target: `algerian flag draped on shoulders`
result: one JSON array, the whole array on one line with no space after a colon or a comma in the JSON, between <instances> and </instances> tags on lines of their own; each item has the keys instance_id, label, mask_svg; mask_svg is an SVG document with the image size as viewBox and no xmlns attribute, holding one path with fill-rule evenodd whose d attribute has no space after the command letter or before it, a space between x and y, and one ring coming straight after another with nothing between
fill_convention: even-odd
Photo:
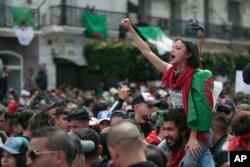
<instances>
[{"instance_id":1,"label":"algerian flag draped on shoulders","mask_svg":"<svg viewBox=\"0 0 250 167\"><path fill-rule=\"evenodd\" d=\"M83 21L85 28L84 35L86 36L95 38L100 39L104 39L108 37L107 19L107 16L105 15L89 12L84 12L83 15Z\"/></svg>"},{"instance_id":2,"label":"algerian flag draped on shoulders","mask_svg":"<svg viewBox=\"0 0 250 167\"><path fill-rule=\"evenodd\" d=\"M12 11L13 25L14 25L13 29L17 37L20 44L24 46L25 46L29 45L32 40L34 36L33 23L33 16L32 9L19 7L12 7Z\"/></svg>"},{"instance_id":3,"label":"algerian flag draped on shoulders","mask_svg":"<svg viewBox=\"0 0 250 167\"><path fill-rule=\"evenodd\" d=\"M138 30L141 35L149 42L155 45L156 45L157 50L160 55L162 55L167 52L171 51L173 43L173 40L168 37L159 27L146 26L144 27L137 27Z\"/></svg>"}]
</instances>

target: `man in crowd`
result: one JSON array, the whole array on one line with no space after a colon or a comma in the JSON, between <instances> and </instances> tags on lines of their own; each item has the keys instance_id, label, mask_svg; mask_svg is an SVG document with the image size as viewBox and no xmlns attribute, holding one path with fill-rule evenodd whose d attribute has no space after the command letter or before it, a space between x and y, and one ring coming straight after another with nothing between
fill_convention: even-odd
<instances>
[{"instance_id":1,"label":"man in crowd","mask_svg":"<svg viewBox=\"0 0 250 167\"><path fill-rule=\"evenodd\" d=\"M78 137L81 140L86 140L94 142L94 148L90 151L84 153L85 157L85 162L84 166L87 167L106 167L108 164L108 159L104 158L98 158L101 156L102 152L102 147L100 143L99 134L98 136L97 132L92 129L88 128L84 128L74 132Z\"/></svg>"},{"instance_id":2,"label":"man in crowd","mask_svg":"<svg viewBox=\"0 0 250 167\"><path fill-rule=\"evenodd\" d=\"M2 76L0 78L0 100L1 102L4 98L8 90L8 78L9 68L6 66L3 67Z\"/></svg>"},{"instance_id":3,"label":"man in crowd","mask_svg":"<svg viewBox=\"0 0 250 167\"><path fill-rule=\"evenodd\" d=\"M125 167L129 166L144 167L155 167L157 166L153 163L147 160L145 154L145 146L143 142L143 137L140 131L133 121L123 120L113 125L112 125L108 133L107 139L107 143L110 154L114 164L114 166Z\"/></svg>"},{"instance_id":4,"label":"man in crowd","mask_svg":"<svg viewBox=\"0 0 250 167\"><path fill-rule=\"evenodd\" d=\"M27 163L26 161L27 166L46 167L70 167L75 159L76 152L74 143L69 134L63 130L57 127L43 127L32 132L29 151L27 153Z\"/></svg>"},{"instance_id":5,"label":"man in crowd","mask_svg":"<svg viewBox=\"0 0 250 167\"><path fill-rule=\"evenodd\" d=\"M134 120L138 123L139 123L142 129L144 135L146 138L149 134L154 128L152 124L150 122L152 113L156 111L156 106L160 105L162 103L159 101L154 99L154 97L149 93L141 93L134 98L132 102L132 106L134 113Z\"/></svg>"},{"instance_id":6,"label":"man in crowd","mask_svg":"<svg viewBox=\"0 0 250 167\"><path fill-rule=\"evenodd\" d=\"M223 98L216 104L215 108L216 106L216 112L218 112L223 113L226 117L227 118L229 127L228 128L228 134L231 134L232 133L231 122L234 116L234 115L236 112L235 104L233 100L229 98Z\"/></svg>"},{"instance_id":7,"label":"man in crowd","mask_svg":"<svg viewBox=\"0 0 250 167\"><path fill-rule=\"evenodd\" d=\"M229 140L227 131L228 125L228 121L224 114L218 113L214 113L213 115L212 124L211 129L212 127L213 135L213 143L210 149L211 152L213 156L213 158L215 162L216 167L219 167L228 161L228 144Z\"/></svg>"},{"instance_id":8,"label":"man in crowd","mask_svg":"<svg viewBox=\"0 0 250 167\"><path fill-rule=\"evenodd\" d=\"M44 64L40 64L39 66L39 70L36 75L35 82L38 88L42 91L43 91L47 90L48 82L48 78L46 72L45 66Z\"/></svg>"},{"instance_id":9,"label":"man in crowd","mask_svg":"<svg viewBox=\"0 0 250 167\"><path fill-rule=\"evenodd\" d=\"M164 113L164 120L163 129L165 138L165 142L164 142L167 147L169 152L167 154L169 158L168 165L172 167L178 167L182 165L186 151L185 153L185 147L188 141L189 136L188 131L188 129L186 125L187 121L183 109L173 108ZM198 163L200 167L201 166L212 167L214 166L214 162L212 158L211 154L209 150L206 150L201 156L201 157Z\"/></svg>"},{"instance_id":10,"label":"man in crowd","mask_svg":"<svg viewBox=\"0 0 250 167\"><path fill-rule=\"evenodd\" d=\"M78 107L73 109L68 113L69 131L72 132L77 131L83 128L88 128L89 126L89 121L90 119L89 114L86 109L85 107L81 106Z\"/></svg>"},{"instance_id":11,"label":"man in crowd","mask_svg":"<svg viewBox=\"0 0 250 167\"><path fill-rule=\"evenodd\" d=\"M97 116L99 129L100 132L105 128L110 126L110 120L112 113L110 111L104 110L106 111L102 111L98 113L98 118Z\"/></svg>"},{"instance_id":12,"label":"man in crowd","mask_svg":"<svg viewBox=\"0 0 250 167\"><path fill-rule=\"evenodd\" d=\"M65 131L69 131L68 118L67 120L68 115L69 109L68 109L65 107L58 107L56 110L56 117L54 122L56 126L57 126L65 130Z\"/></svg>"}]
</instances>

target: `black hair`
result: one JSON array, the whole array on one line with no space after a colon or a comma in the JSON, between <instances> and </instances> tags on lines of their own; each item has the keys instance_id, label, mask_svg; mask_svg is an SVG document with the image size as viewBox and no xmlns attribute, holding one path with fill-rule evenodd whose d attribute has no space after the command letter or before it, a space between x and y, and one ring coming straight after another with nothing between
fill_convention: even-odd
<instances>
[{"instance_id":1,"label":"black hair","mask_svg":"<svg viewBox=\"0 0 250 167\"><path fill-rule=\"evenodd\" d=\"M184 109L180 108L172 108L168 109L165 113L164 111L163 118L164 116L164 122L171 121L173 121L178 129L181 131L183 131L187 130L186 121L187 123L186 117L184 111Z\"/></svg>"},{"instance_id":2,"label":"black hair","mask_svg":"<svg viewBox=\"0 0 250 167\"><path fill-rule=\"evenodd\" d=\"M69 109L67 109L67 108L63 106L60 106L56 108L56 117L59 117L61 115L68 115L69 111Z\"/></svg>"},{"instance_id":3,"label":"black hair","mask_svg":"<svg viewBox=\"0 0 250 167\"><path fill-rule=\"evenodd\" d=\"M29 120L32 116L34 113L34 111L32 110L24 110L17 115L17 120L19 124L20 124L22 128L26 130L27 129L29 128Z\"/></svg>"},{"instance_id":4,"label":"black hair","mask_svg":"<svg viewBox=\"0 0 250 167\"><path fill-rule=\"evenodd\" d=\"M146 157L148 161L152 161L153 162L159 167L165 167L168 161L168 159L166 155L161 149L154 145L150 144L148 144L146 150Z\"/></svg>"},{"instance_id":5,"label":"black hair","mask_svg":"<svg viewBox=\"0 0 250 167\"><path fill-rule=\"evenodd\" d=\"M128 119L128 116L124 113L123 112L125 111L121 110L116 110L113 112L112 113L110 120L115 117L121 118L124 119Z\"/></svg>"},{"instance_id":6,"label":"black hair","mask_svg":"<svg viewBox=\"0 0 250 167\"><path fill-rule=\"evenodd\" d=\"M95 158L99 156L99 149L98 149L100 144L100 140L99 136L96 131L90 128L84 128L79 130L75 132L74 132L80 139L81 140L90 140L94 142L95 146L93 150L85 153L84 156L85 154L86 159L91 159Z\"/></svg>"},{"instance_id":7,"label":"black hair","mask_svg":"<svg viewBox=\"0 0 250 167\"><path fill-rule=\"evenodd\" d=\"M186 49L186 51L187 53L192 55L193 56L189 57L187 63L188 65L196 68L200 66L201 65L199 53L198 46L194 43L193 43L190 41L186 41L181 39L177 39L176 41L180 41L185 45Z\"/></svg>"}]
</instances>

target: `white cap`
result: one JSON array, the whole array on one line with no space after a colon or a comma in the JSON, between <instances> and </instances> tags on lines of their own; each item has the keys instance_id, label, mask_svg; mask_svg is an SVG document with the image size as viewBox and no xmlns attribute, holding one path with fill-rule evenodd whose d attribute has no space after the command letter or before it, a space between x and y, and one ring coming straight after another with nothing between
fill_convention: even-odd
<instances>
[{"instance_id":1,"label":"white cap","mask_svg":"<svg viewBox=\"0 0 250 167\"><path fill-rule=\"evenodd\" d=\"M20 94L22 96L29 96L30 94L30 92L25 90L22 90Z\"/></svg>"}]
</instances>

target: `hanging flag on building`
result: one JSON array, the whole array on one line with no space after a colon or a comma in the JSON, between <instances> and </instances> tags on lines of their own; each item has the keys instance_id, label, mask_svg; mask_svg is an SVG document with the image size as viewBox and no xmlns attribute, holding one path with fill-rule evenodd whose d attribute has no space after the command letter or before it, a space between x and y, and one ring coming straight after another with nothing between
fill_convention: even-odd
<instances>
[{"instance_id":1,"label":"hanging flag on building","mask_svg":"<svg viewBox=\"0 0 250 167\"><path fill-rule=\"evenodd\" d=\"M34 36L33 23L33 16L32 9L26 8L16 7L12 7L12 11L13 25L14 25L13 29L17 37L20 44L24 46L25 46L29 45L32 40Z\"/></svg>"},{"instance_id":2,"label":"hanging flag on building","mask_svg":"<svg viewBox=\"0 0 250 167\"><path fill-rule=\"evenodd\" d=\"M171 51L173 43L173 40L171 39L158 27L146 26L148 27L137 27L138 30L140 34L141 35L149 42L155 45L159 54L162 55L167 52Z\"/></svg>"},{"instance_id":3,"label":"hanging flag on building","mask_svg":"<svg viewBox=\"0 0 250 167\"><path fill-rule=\"evenodd\" d=\"M108 37L107 19L107 17L108 16L95 13L89 12L84 12L83 15L83 21L85 29L84 34L86 36L99 39L104 39Z\"/></svg>"}]
</instances>

